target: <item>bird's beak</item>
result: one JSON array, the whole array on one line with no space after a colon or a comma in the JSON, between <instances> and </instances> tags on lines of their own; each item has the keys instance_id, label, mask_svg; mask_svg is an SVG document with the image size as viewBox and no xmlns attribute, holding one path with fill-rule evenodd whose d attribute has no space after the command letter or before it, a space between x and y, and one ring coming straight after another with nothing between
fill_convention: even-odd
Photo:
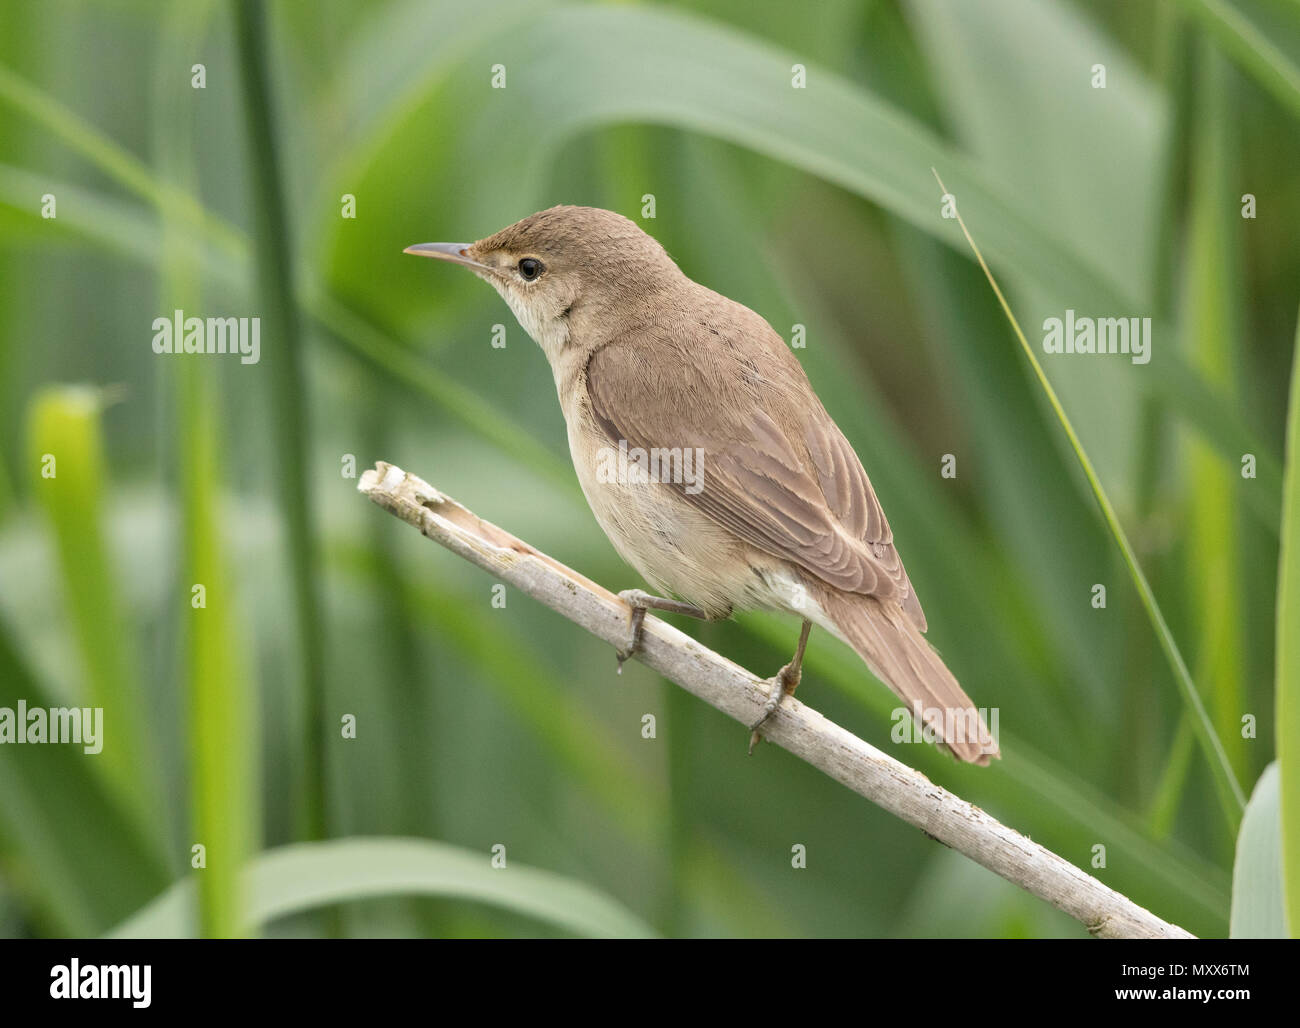
<instances>
[{"instance_id":1,"label":"bird's beak","mask_svg":"<svg viewBox=\"0 0 1300 1028\"><path fill-rule=\"evenodd\" d=\"M488 266L469 257L465 253L472 244L466 243L423 243L407 247L403 253L438 259L474 268L486 270L493 270Z\"/></svg>"}]
</instances>

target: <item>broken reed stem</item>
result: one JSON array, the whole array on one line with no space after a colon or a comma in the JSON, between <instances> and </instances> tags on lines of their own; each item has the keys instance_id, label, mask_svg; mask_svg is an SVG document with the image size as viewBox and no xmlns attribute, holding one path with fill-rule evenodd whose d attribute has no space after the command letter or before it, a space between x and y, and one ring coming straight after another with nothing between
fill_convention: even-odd
<instances>
[{"instance_id":1,"label":"broken reed stem","mask_svg":"<svg viewBox=\"0 0 1300 1028\"><path fill-rule=\"evenodd\" d=\"M1056 855L830 721L793 697L787 697L762 730L764 739L791 752L890 813L1080 921L1097 937L1192 938L1185 930L1164 921ZM625 644L630 608L616 595L477 516L424 481L382 461L363 475L358 486L371 500L449 550L541 602L613 646ZM634 658L746 726L756 718L767 697L767 683L655 617L645 617L642 647Z\"/></svg>"}]
</instances>

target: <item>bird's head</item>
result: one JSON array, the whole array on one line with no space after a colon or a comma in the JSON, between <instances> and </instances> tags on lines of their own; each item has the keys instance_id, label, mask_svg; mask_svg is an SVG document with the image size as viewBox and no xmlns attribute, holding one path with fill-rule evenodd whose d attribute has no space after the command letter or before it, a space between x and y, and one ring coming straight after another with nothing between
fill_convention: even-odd
<instances>
[{"instance_id":1,"label":"bird's head","mask_svg":"<svg viewBox=\"0 0 1300 1028\"><path fill-rule=\"evenodd\" d=\"M656 294L685 278L660 244L625 217L603 209L574 206L558 206L539 212L474 243L423 243L406 248L405 253L436 258L465 266L494 287L505 298L521 325L553 361L567 348L578 346L586 350L600 344L650 304Z\"/></svg>"}]
</instances>

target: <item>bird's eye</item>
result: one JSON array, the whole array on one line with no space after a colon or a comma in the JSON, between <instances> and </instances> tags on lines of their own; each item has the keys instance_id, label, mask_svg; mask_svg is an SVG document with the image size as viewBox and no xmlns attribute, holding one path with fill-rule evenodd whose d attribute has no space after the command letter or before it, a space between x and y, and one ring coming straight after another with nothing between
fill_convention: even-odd
<instances>
[{"instance_id":1,"label":"bird's eye","mask_svg":"<svg viewBox=\"0 0 1300 1028\"><path fill-rule=\"evenodd\" d=\"M532 258L523 258L518 263L518 270L522 277L527 281L532 281L538 278L543 270L543 265L539 260Z\"/></svg>"}]
</instances>

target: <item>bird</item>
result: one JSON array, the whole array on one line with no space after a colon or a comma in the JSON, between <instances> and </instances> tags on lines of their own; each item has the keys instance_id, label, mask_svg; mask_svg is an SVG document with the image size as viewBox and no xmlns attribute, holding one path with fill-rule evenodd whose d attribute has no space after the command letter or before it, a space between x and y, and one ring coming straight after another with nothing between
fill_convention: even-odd
<instances>
[{"instance_id":1,"label":"bird","mask_svg":"<svg viewBox=\"0 0 1300 1028\"><path fill-rule=\"evenodd\" d=\"M850 645L875 676L898 695L929 738L961 761L982 765L1001 754L986 722L925 636L927 619L902 563L888 520L859 458L818 397L793 351L761 315L689 278L655 238L621 214L593 207L560 205L533 214L473 243L421 243L402 252L461 265L494 288L548 360L563 413L575 472L595 519L620 555L655 590L627 589L619 594L630 607L627 643L618 650L619 665L638 650L647 609L718 621L745 610L775 610L803 619L794 657L766 683L769 695L750 727L750 753L768 719L798 686L811 627L815 624Z\"/></svg>"}]
</instances>

